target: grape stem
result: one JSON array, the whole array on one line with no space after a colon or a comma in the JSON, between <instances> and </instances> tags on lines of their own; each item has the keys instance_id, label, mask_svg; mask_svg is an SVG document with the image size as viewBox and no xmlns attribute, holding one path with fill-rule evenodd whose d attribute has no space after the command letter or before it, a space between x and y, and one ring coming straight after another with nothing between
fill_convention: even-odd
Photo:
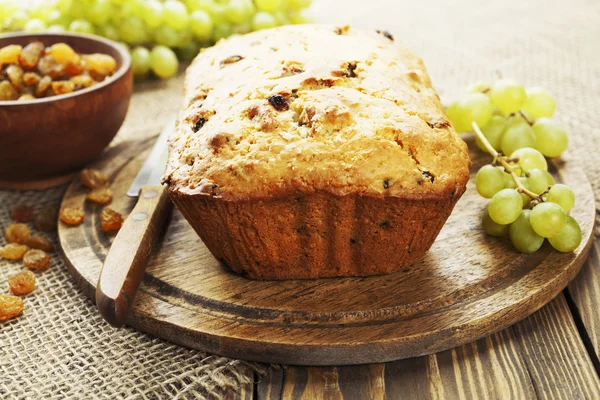
<instances>
[{"instance_id":1,"label":"grape stem","mask_svg":"<svg viewBox=\"0 0 600 400\"><path fill-rule=\"evenodd\" d=\"M495 150L481 131L477 123L473 120L472 125L475 133L488 152L494 159L493 164L500 164L504 168L506 172L510 174L517 187L517 192L523 193L530 197L530 198L539 202L544 202L542 195L543 193L538 195L524 187L515 171L514 167L509 164L506 156L502 155Z\"/></svg>"}]
</instances>

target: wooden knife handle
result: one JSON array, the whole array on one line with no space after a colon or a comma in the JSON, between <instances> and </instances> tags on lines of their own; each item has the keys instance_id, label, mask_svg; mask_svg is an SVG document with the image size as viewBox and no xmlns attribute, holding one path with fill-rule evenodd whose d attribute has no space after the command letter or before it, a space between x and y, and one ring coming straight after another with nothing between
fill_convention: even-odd
<instances>
[{"instance_id":1,"label":"wooden knife handle","mask_svg":"<svg viewBox=\"0 0 600 400\"><path fill-rule=\"evenodd\" d=\"M101 271L96 291L96 303L102 317L116 328L123 325L133 302L138 288L143 276L151 250L162 228L171 209L171 202L165 189L162 185L143 187L140 192L137 203L119 231L112 244Z\"/></svg>"}]
</instances>

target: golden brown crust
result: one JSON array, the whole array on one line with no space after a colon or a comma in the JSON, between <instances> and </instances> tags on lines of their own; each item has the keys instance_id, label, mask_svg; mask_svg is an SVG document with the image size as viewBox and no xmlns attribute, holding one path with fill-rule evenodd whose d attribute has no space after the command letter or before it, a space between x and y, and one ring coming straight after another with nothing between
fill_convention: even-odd
<instances>
[{"instance_id":1,"label":"golden brown crust","mask_svg":"<svg viewBox=\"0 0 600 400\"><path fill-rule=\"evenodd\" d=\"M443 108L420 59L385 35L343 27L306 25L284 27L262 31L224 41L198 56L187 72L185 102L179 117L177 132L170 140L170 156L165 178L171 192L204 195L230 201L253 199L287 198L298 193L322 192L337 196L395 197L405 199L441 199L464 188L468 177L469 161L466 146L446 119Z\"/></svg>"}]
</instances>

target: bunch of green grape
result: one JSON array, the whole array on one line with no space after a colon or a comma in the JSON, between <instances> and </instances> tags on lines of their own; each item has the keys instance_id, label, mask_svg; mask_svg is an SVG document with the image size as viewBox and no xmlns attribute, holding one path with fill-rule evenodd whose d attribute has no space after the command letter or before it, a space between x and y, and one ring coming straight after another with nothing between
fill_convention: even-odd
<instances>
[{"instance_id":1,"label":"bunch of green grape","mask_svg":"<svg viewBox=\"0 0 600 400\"><path fill-rule=\"evenodd\" d=\"M150 72L160 78L169 78L177 72L179 60L189 61L198 54L200 48L208 46L220 39L232 35L289 24L300 24L310 22L308 10L312 0L80 0L40 0L23 6L20 0L0 0L0 31L53 32L63 32L67 31L99 35L122 43L131 51L134 75L139 79L149 76Z\"/></svg>"},{"instance_id":2,"label":"bunch of green grape","mask_svg":"<svg viewBox=\"0 0 600 400\"><path fill-rule=\"evenodd\" d=\"M549 172L546 157L558 157L567 149L568 139L565 129L558 123L551 119L556 107L554 98L542 88L526 89L512 80L503 79L492 85L482 82L470 86L462 97L448 107L447 114L458 132L475 130L478 147L490 153L494 159L493 164L484 165L476 174L476 189L482 197L491 199L483 216L482 223L485 233L494 236L509 235L514 246L519 252L529 253L537 251L547 239L554 248L561 252L572 252L578 247L582 239L582 232L578 223L569 213L575 202L574 192L569 186L556 182Z\"/></svg>"}]
</instances>

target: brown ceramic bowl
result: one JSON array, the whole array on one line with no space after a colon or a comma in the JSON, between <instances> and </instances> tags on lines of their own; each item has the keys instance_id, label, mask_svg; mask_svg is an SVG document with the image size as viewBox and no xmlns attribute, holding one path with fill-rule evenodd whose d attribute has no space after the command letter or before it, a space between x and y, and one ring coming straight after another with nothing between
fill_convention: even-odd
<instances>
[{"instance_id":1,"label":"brown ceramic bowl","mask_svg":"<svg viewBox=\"0 0 600 400\"><path fill-rule=\"evenodd\" d=\"M0 188L30 188L50 186L61 181L60 177L67 176L97 157L114 137L122 124L128 108L133 84L131 61L128 51L115 43L97 36L74 34L13 33L0 35L0 48L10 44L25 45L38 39L47 46L60 42L66 43L79 53L103 53L112 56L117 62L117 71L99 84L67 94L26 101L0 101Z\"/></svg>"}]
</instances>

